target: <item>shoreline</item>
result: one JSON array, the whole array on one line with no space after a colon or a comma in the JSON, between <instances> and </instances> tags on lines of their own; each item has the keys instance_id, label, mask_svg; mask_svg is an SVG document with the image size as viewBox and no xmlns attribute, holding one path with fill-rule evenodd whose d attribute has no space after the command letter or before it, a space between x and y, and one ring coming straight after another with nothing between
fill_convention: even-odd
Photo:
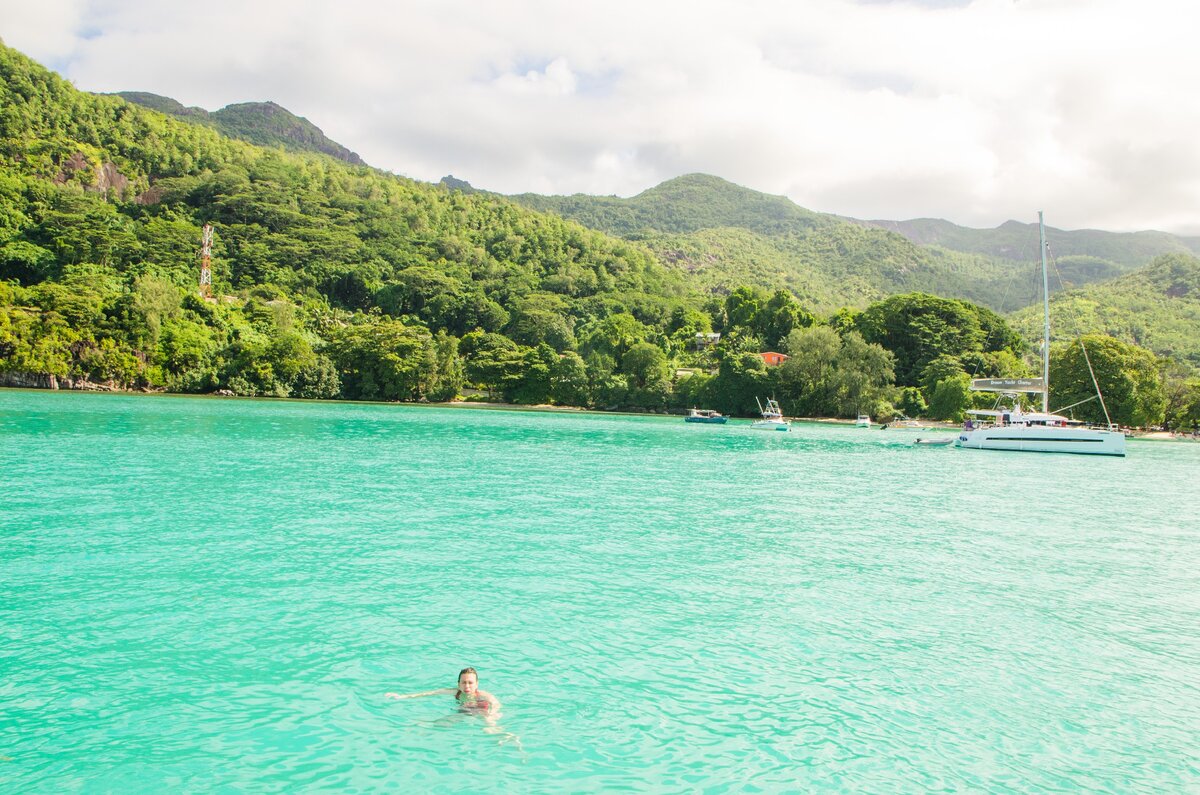
<instances>
[{"instance_id":1,"label":"shoreline","mask_svg":"<svg viewBox=\"0 0 1200 795\"><path fill-rule=\"evenodd\" d=\"M327 399L256 396L244 396L217 392L207 393L181 393L164 390L142 389L127 390L83 381L83 387L54 388L31 386L0 386L0 390L18 392L47 393L110 394L116 395L263 401L298 403L412 406L551 413L592 414L606 416L635 416L684 417L687 410L654 410L634 411L610 410L548 404L530 405L471 400L433 402L429 401L402 401ZM945 431L961 429L961 423L922 419L919 426L905 426L889 423L886 429L874 421L868 430ZM1188 434L1178 434L1167 431L1135 431L1129 437L1142 440L1178 442L1195 442L1200 440ZM817 424L855 426L856 419L829 417L784 417L790 421ZM730 415L730 419L753 420L754 416L738 417Z\"/></svg>"}]
</instances>

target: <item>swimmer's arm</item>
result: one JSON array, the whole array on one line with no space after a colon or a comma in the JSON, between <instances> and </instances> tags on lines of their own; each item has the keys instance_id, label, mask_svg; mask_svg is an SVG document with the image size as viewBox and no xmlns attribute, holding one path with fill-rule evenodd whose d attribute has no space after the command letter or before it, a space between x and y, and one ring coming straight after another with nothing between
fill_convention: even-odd
<instances>
[{"instance_id":1,"label":"swimmer's arm","mask_svg":"<svg viewBox=\"0 0 1200 795\"><path fill-rule=\"evenodd\" d=\"M456 692L454 689L444 688L440 689L415 693L403 694L392 692L386 693L386 698L394 700L401 699L406 699L437 695L451 695Z\"/></svg>"},{"instance_id":2,"label":"swimmer's arm","mask_svg":"<svg viewBox=\"0 0 1200 795\"><path fill-rule=\"evenodd\" d=\"M489 712L497 712L501 709L501 704L498 698L488 692L480 690L476 694L486 699L490 703Z\"/></svg>"}]
</instances>

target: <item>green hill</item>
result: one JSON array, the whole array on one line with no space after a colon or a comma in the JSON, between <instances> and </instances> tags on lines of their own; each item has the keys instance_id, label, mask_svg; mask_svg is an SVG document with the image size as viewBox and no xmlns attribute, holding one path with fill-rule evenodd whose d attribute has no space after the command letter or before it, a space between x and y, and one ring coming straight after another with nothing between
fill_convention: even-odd
<instances>
[{"instance_id":1,"label":"green hill","mask_svg":"<svg viewBox=\"0 0 1200 795\"><path fill-rule=\"evenodd\" d=\"M899 234L856 225L702 175L680 178L632 200L575 198L577 212L621 237L461 184L424 184L313 152L259 146L221 134L213 124L185 121L189 111L159 97L166 114L111 96L87 94L11 49L0 46L0 385L85 381L119 387L250 395L399 400L445 400L472 386L511 402L659 409L704 404L727 412L750 412L758 395L777 394L813 411L852 416L861 406L891 412L897 351L918 350L933 358L971 353L988 372L1012 369L1022 345L1000 318L975 307L917 291L974 297L1010 278L986 257L918 247ZM766 367L758 352L769 348L805 354L810 343L821 343L819 367ZM814 327L811 311L859 307L890 293L904 293L873 313L837 312L833 326ZM212 225L212 292L198 290L200 228ZM921 410L911 389L915 365L907 367L905 405ZM721 333L715 349L704 344L708 330ZM675 382L678 367L698 372Z\"/></svg>"},{"instance_id":2,"label":"green hill","mask_svg":"<svg viewBox=\"0 0 1200 795\"><path fill-rule=\"evenodd\" d=\"M256 102L232 104L212 113L197 107L186 107L174 99L146 92L118 92L116 95L136 104L189 121L207 125L230 137L265 146L281 146L292 151L306 151L326 154L354 165L365 165L360 156L325 136L321 130L303 117L298 117L273 102Z\"/></svg>"},{"instance_id":3,"label":"green hill","mask_svg":"<svg viewBox=\"0 0 1200 795\"><path fill-rule=\"evenodd\" d=\"M1046 226L1048 246L1061 265L1075 263L1071 273L1077 281L1064 272L1064 277L1078 285L1103 280L1142 267L1155 257L1167 253L1200 254L1200 237L1183 237L1155 231L1116 233L1097 230L1081 230L1069 231ZM1037 223L1006 222L995 229L971 229L938 219L918 219L906 221L862 220L846 219L866 226L895 232L920 245L979 255L993 259L1024 263L1037 260Z\"/></svg>"},{"instance_id":4,"label":"green hill","mask_svg":"<svg viewBox=\"0 0 1200 795\"><path fill-rule=\"evenodd\" d=\"M822 312L847 305L858 306L898 292L924 291L976 301L1005 312L1029 303L1028 291L1014 289L1013 278L1002 264L985 256L916 245L902 235L801 208L786 198L759 193L710 175L694 174L673 179L631 198L523 194L511 197L527 206L559 214L590 227L646 243L665 262L690 273L705 288L722 293L730 284L751 283L788 288Z\"/></svg>"},{"instance_id":5,"label":"green hill","mask_svg":"<svg viewBox=\"0 0 1200 795\"><path fill-rule=\"evenodd\" d=\"M309 152L291 153L228 138L207 124L190 123L111 96L87 94L9 47L0 48L0 376L80 379L180 391L228 390L240 394L397 399L453 397L465 376L519 402L579 402L600 383L595 399L637 405L625 373L613 373L629 346L652 339L658 355L641 359L664 367L672 336L692 340L691 325L709 323L683 274L660 265L648 249L491 195L466 195ZM211 300L197 294L201 226L214 226ZM604 353L588 373L576 351Z\"/></svg>"},{"instance_id":6,"label":"green hill","mask_svg":"<svg viewBox=\"0 0 1200 795\"><path fill-rule=\"evenodd\" d=\"M1070 339L1085 333L1102 333L1187 363L1200 370L1200 260L1189 254L1163 254L1144 267L1114 280L1068 291L1054 296L1051 301L1052 333L1056 339ZM1030 339L1039 339L1043 313L1036 307L1030 307L1012 315L1012 323Z\"/></svg>"},{"instance_id":7,"label":"green hill","mask_svg":"<svg viewBox=\"0 0 1200 795\"><path fill-rule=\"evenodd\" d=\"M667 181L629 199L578 194L571 196L542 196L534 194L520 194L511 198L530 207L563 215L592 228L627 237L649 232L686 233L709 229L730 227L746 229L764 235L788 234L829 222L830 218L801 208L785 197L768 195L739 186L714 176L702 174L690 174Z\"/></svg>"},{"instance_id":8,"label":"green hill","mask_svg":"<svg viewBox=\"0 0 1200 795\"><path fill-rule=\"evenodd\" d=\"M673 179L626 200L613 196L546 196L522 194L512 197L525 205L564 216L596 229L647 243L663 260L691 273L706 288L720 292L729 284L754 282L771 287L786 287L821 310L843 304L858 305L893 293L918 290L975 301L1002 312L1014 311L1038 299L1038 287L1028 266L1038 259L1038 225L1010 221L992 230L971 229L940 220L865 221L814 212L798 206L785 197L763 194L709 175L693 174ZM1176 236L1161 232L1113 233L1094 230L1068 231L1047 227L1047 237L1065 289L1117 278L1166 253L1200 253L1200 238Z\"/></svg>"}]
</instances>

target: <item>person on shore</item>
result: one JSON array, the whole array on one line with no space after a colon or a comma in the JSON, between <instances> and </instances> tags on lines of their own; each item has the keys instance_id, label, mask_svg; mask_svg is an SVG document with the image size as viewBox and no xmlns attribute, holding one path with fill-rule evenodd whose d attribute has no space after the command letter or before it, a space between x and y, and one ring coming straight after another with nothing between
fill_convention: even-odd
<instances>
[{"instance_id":1,"label":"person on shore","mask_svg":"<svg viewBox=\"0 0 1200 795\"><path fill-rule=\"evenodd\" d=\"M458 685L456 689L444 688L428 691L406 694L392 692L386 693L386 698L396 700L438 695L454 695L460 712L494 716L498 714L501 706L499 700L491 694L478 688L478 674L472 666L461 670L458 677Z\"/></svg>"}]
</instances>

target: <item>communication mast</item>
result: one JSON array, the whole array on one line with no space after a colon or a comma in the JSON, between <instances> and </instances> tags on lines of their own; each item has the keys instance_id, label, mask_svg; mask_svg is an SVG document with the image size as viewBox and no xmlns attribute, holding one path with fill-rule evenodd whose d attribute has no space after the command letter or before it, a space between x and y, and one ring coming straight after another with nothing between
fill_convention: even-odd
<instances>
[{"instance_id":1,"label":"communication mast","mask_svg":"<svg viewBox=\"0 0 1200 795\"><path fill-rule=\"evenodd\" d=\"M202 241L199 286L199 293L205 298L211 298L212 294L211 249L213 234L213 227L209 224L204 224L202 231Z\"/></svg>"}]
</instances>

